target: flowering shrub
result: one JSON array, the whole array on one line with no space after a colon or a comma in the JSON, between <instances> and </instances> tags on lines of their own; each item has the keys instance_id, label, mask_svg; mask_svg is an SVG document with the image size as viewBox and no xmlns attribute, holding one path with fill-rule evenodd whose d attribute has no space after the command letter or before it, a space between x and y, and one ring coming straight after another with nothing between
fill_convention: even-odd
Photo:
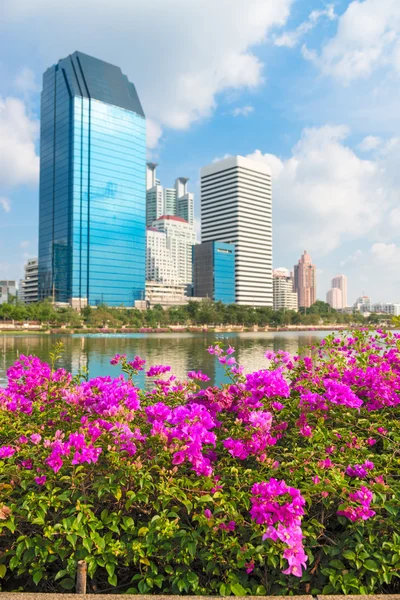
<instances>
[{"instance_id":1,"label":"flowering shrub","mask_svg":"<svg viewBox=\"0 0 400 600\"><path fill-rule=\"evenodd\" d=\"M207 387L208 376L191 370L186 381L178 381L164 365L150 366L145 373L154 379L153 390L145 392L135 386L135 373L146 368L143 359L117 355L110 361L123 373L115 377L75 378L61 369L43 363L34 357L22 357L8 370L8 387L0 392L0 580L3 591L60 591L73 589L78 560L87 561L90 592L169 593L238 595L399 592L400 564L400 335L382 332L357 331L343 337L329 337L307 357L289 356L287 352L267 353L265 369L246 375L236 362L233 348L212 347L208 350L225 368L231 383L218 387Z\"/></svg>"}]
</instances>

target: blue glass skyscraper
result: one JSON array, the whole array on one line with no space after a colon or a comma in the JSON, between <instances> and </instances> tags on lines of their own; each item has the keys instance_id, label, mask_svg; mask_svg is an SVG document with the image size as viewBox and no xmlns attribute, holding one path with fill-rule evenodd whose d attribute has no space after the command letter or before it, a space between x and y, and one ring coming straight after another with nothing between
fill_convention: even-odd
<instances>
[{"instance_id":1,"label":"blue glass skyscraper","mask_svg":"<svg viewBox=\"0 0 400 600\"><path fill-rule=\"evenodd\" d=\"M39 252L39 299L52 297L58 302L68 302L77 307L105 303L111 306L133 306L135 301L144 299L146 235L145 228L146 200L146 124L144 112L134 86L119 68L79 52L75 52L48 69L44 74L41 109Z\"/></svg>"},{"instance_id":2,"label":"blue glass skyscraper","mask_svg":"<svg viewBox=\"0 0 400 600\"><path fill-rule=\"evenodd\" d=\"M215 302L219 301L225 304L231 304L235 302L235 245L217 241L212 242L206 242L193 246L193 278L194 296L209 298Z\"/></svg>"}]
</instances>

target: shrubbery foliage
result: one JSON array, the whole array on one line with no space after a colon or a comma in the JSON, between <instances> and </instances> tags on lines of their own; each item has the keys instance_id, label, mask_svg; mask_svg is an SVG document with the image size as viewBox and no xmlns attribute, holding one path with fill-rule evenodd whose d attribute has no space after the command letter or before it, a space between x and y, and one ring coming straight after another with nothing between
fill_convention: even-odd
<instances>
[{"instance_id":1,"label":"shrubbery foliage","mask_svg":"<svg viewBox=\"0 0 400 600\"><path fill-rule=\"evenodd\" d=\"M400 549L400 343L399 334L359 331L340 337L330 336L303 358L268 351L265 370L244 375L231 348L212 347L208 350L225 366L231 382L220 387L208 387L206 374L191 371L186 381L177 381L166 366L152 366L146 373L155 380L152 391L140 391L135 385L135 372L145 368L144 360L116 356L112 361L122 376L85 380L53 367L36 358L23 356L8 370L8 387L0 392L0 580L3 590L72 591L79 559L88 563L89 590L96 592L169 593L240 595L320 593L375 593L399 591Z\"/></svg>"}]
</instances>

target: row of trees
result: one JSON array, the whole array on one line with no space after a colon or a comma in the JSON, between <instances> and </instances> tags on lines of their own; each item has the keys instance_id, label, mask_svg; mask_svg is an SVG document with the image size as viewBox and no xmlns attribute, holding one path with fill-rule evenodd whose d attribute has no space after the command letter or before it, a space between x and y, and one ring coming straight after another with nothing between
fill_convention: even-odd
<instances>
[{"instance_id":1,"label":"row of trees","mask_svg":"<svg viewBox=\"0 0 400 600\"><path fill-rule=\"evenodd\" d=\"M334 324L375 323L388 318L384 315L370 315L367 320L361 313L347 314L336 312L326 302L318 301L311 307L298 312L287 310L274 311L273 308L230 305L205 300L201 302L190 302L186 305L164 309L159 305L144 311L136 309L112 308L104 304L96 308L86 307L80 315L70 307L56 308L49 300L29 305L19 304L0 304L0 321L37 322L57 326L66 325L77 328L83 326L98 328L104 326L119 328L123 326L134 328L149 327L167 327L171 325L238 325L249 327L256 325L262 327L269 326L302 325L315 326L321 324Z\"/></svg>"}]
</instances>

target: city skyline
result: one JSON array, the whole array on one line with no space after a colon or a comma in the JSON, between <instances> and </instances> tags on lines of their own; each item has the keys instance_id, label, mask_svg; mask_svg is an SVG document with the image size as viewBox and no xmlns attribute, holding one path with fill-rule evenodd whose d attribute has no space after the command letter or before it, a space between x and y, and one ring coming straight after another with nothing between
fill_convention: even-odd
<instances>
[{"instance_id":1,"label":"city skyline","mask_svg":"<svg viewBox=\"0 0 400 600\"><path fill-rule=\"evenodd\" d=\"M196 197L195 216L199 228L199 168L227 154L250 156L271 166L274 183L274 265L291 265L301 249L306 246L318 265L318 297L323 300L334 272L348 275L350 304L364 288L372 296L395 301L400 296L399 269L399 189L396 165L399 148L400 123L394 105L394 82L397 76L395 56L383 33L389 31L396 37L400 28L396 3L381 3L377 20L375 0L340 0L333 6L320 0L304 3L294 0L272 0L266 4L249 0L244 10L242 1L232 0L227 12L222 3L213 8L213 21L204 23L204 16L211 7L210 2L178 4L116 0L114 9L101 2L96 10L96 28L89 10L80 11L80 31L74 26L75 0L71 0L69 11L45 0L33 9L32 2L4 0L0 31L0 51L4 57L0 67L0 233L1 277L20 279L26 259L36 256L38 207L38 128L41 75L45 68L76 49L119 66L137 86L149 117L148 159L159 163L160 179L171 184L179 173L189 177ZM379 24L365 46L365 37L356 35L358 25L367 16ZM170 39L182 35L181 19L185 19L185 52L179 51ZM148 31L158 30L149 46ZM369 56L368 44L380 50ZM34 16L37 27L30 27Z\"/></svg>"}]
</instances>

